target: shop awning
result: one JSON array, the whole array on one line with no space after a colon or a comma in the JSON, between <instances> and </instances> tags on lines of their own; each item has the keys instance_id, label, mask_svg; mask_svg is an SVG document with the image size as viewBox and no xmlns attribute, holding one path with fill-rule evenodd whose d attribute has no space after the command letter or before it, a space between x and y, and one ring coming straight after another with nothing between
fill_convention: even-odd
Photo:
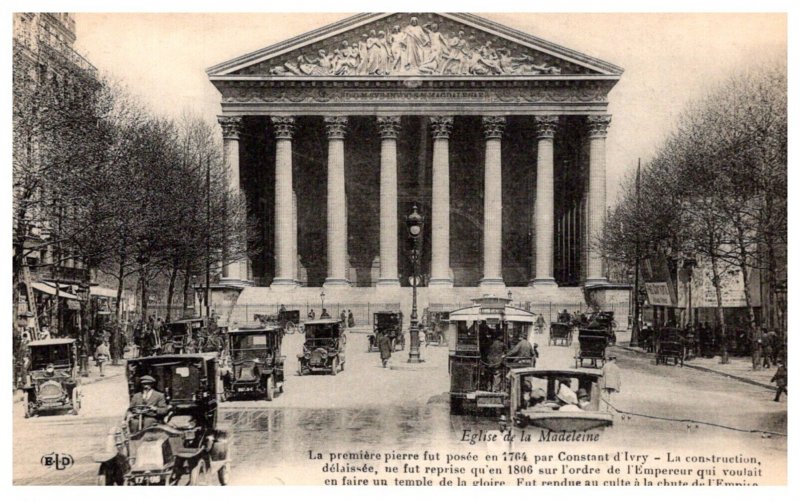
<instances>
[{"instance_id":1,"label":"shop awning","mask_svg":"<svg viewBox=\"0 0 800 502\"><path fill-rule=\"evenodd\" d=\"M31 285L33 289L52 296L56 296L56 288L46 283L40 282L33 282ZM58 294L60 298L71 300L80 300L76 295L66 292L62 290Z\"/></svg>"},{"instance_id":2,"label":"shop awning","mask_svg":"<svg viewBox=\"0 0 800 502\"><path fill-rule=\"evenodd\" d=\"M115 289L105 287L101 286L90 286L90 295L93 296L112 298L116 298L117 294L117 290Z\"/></svg>"}]
</instances>

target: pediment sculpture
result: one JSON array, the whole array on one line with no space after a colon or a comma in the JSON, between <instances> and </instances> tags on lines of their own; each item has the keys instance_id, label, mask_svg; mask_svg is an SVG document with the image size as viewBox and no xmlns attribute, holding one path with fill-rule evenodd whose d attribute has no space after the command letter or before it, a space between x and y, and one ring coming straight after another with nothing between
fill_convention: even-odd
<instances>
[{"instance_id":1,"label":"pediment sculpture","mask_svg":"<svg viewBox=\"0 0 800 502\"><path fill-rule=\"evenodd\" d=\"M342 40L335 48L319 48L314 54L302 53L270 68L269 73L274 76L389 76L416 75L423 76L446 75L561 75L561 67L548 63L547 58L503 45L503 39L490 36L480 40L474 35L468 35L456 25L443 30L435 19L420 25L418 17L411 17L405 25L395 24L388 29L370 28L351 32L351 38Z\"/></svg>"}]
</instances>

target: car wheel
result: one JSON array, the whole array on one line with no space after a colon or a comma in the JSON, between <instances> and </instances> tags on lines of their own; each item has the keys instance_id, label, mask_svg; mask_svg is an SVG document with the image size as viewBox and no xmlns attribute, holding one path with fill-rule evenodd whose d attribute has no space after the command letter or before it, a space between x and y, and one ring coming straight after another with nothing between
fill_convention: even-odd
<instances>
[{"instance_id":1,"label":"car wheel","mask_svg":"<svg viewBox=\"0 0 800 502\"><path fill-rule=\"evenodd\" d=\"M229 484L229 478L230 474L228 465L223 465L218 471L218 478L220 485L225 486Z\"/></svg>"},{"instance_id":2,"label":"car wheel","mask_svg":"<svg viewBox=\"0 0 800 502\"><path fill-rule=\"evenodd\" d=\"M450 396L450 415L464 415L464 404L462 398Z\"/></svg>"},{"instance_id":3,"label":"car wheel","mask_svg":"<svg viewBox=\"0 0 800 502\"><path fill-rule=\"evenodd\" d=\"M293 322L292 321L288 321L285 326L285 330L287 334L293 334L295 330L295 326Z\"/></svg>"},{"instance_id":4,"label":"car wheel","mask_svg":"<svg viewBox=\"0 0 800 502\"><path fill-rule=\"evenodd\" d=\"M73 407L72 412L74 415L78 415L81 407L81 403L80 396L79 392L77 388L74 388L72 394L72 399Z\"/></svg>"},{"instance_id":5,"label":"car wheel","mask_svg":"<svg viewBox=\"0 0 800 502\"><path fill-rule=\"evenodd\" d=\"M192 470L190 474L189 485L194 486L207 484L208 470L207 461L201 458Z\"/></svg>"},{"instance_id":6,"label":"car wheel","mask_svg":"<svg viewBox=\"0 0 800 502\"><path fill-rule=\"evenodd\" d=\"M266 401L272 401L274 398L274 380L273 376L269 376L266 381L265 398Z\"/></svg>"}]
</instances>

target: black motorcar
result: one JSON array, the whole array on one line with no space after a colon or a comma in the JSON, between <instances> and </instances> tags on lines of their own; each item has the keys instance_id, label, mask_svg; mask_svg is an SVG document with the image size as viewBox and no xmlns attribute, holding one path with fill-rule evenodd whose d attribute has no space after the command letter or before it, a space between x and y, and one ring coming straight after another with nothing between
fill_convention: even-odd
<instances>
[{"instance_id":1,"label":"black motorcar","mask_svg":"<svg viewBox=\"0 0 800 502\"><path fill-rule=\"evenodd\" d=\"M252 327L241 327L228 332L228 342L229 352L223 373L224 393L226 399L245 397L259 396L271 402L277 392L283 393L285 356L281 352L284 330L277 324Z\"/></svg>"},{"instance_id":2,"label":"black motorcar","mask_svg":"<svg viewBox=\"0 0 800 502\"><path fill-rule=\"evenodd\" d=\"M69 410L76 415L80 409L80 398L76 343L72 338L34 340L27 345L30 351L30 364L23 389L23 395L26 418L34 416L43 411Z\"/></svg>"}]
</instances>

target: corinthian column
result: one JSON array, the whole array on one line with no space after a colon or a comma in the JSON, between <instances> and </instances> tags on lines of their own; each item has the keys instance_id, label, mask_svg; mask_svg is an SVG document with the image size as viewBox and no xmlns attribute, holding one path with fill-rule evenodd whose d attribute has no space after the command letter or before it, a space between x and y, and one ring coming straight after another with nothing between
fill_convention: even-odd
<instances>
[{"instance_id":1,"label":"corinthian column","mask_svg":"<svg viewBox=\"0 0 800 502\"><path fill-rule=\"evenodd\" d=\"M398 268L397 177L397 137L400 131L400 116L378 116L377 121L381 137L380 199L380 277L377 283L379 287L391 286L399 287Z\"/></svg>"},{"instance_id":2,"label":"corinthian column","mask_svg":"<svg viewBox=\"0 0 800 502\"><path fill-rule=\"evenodd\" d=\"M506 121L504 116L484 116L482 121L486 141L485 150L484 209L484 243L483 277L480 282L481 287L505 287L502 275L502 184L501 169L502 165L501 152L501 140Z\"/></svg>"},{"instance_id":3,"label":"corinthian column","mask_svg":"<svg viewBox=\"0 0 800 502\"><path fill-rule=\"evenodd\" d=\"M295 259L292 255L296 230L293 225L294 221L293 212L292 154L292 138L294 131L295 121L294 117L283 117L273 116L272 121L274 126L276 141L275 200L275 276L271 286L292 286L296 285L294 273L295 267Z\"/></svg>"},{"instance_id":4,"label":"corinthian column","mask_svg":"<svg viewBox=\"0 0 800 502\"><path fill-rule=\"evenodd\" d=\"M589 239L588 262L588 268L586 276L586 284L606 283L607 279L603 274L602 258L594 244L602 231L606 208L606 153L605 144L608 127L611 121L611 115L587 116L589 147L589 185L588 208L588 235Z\"/></svg>"},{"instance_id":5,"label":"corinthian column","mask_svg":"<svg viewBox=\"0 0 800 502\"><path fill-rule=\"evenodd\" d=\"M350 284L347 278L347 223L344 164L344 140L347 122L347 116L326 116L324 120L328 139L327 211L327 255L328 261L327 276L324 287L345 286Z\"/></svg>"},{"instance_id":6,"label":"corinthian column","mask_svg":"<svg viewBox=\"0 0 800 502\"><path fill-rule=\"evenodd\" d=\"M449 229L449 207L450 203L449 190L449 139L453 124L453 117L447 116L434 116L430 120L433 139L432 180L432 255L430 287L452 286L454 281L450 278L449 249L450 234Z\"/></svg>"},{"instance_id":7,"label":"corinthian column","mask_svg":"<svg viewBox=\"0 0 800 502\"><path fill-rule=\"evenodd\" d=\"M535 275L532 285L543 286L556 286L553 276L554 209L554 187L553 140L558 121L558 116L536 116L535 121L538 144L537 149L537 173L535 211L535 246L536 250Z\"/></svg>"},{"instance_id":8,"label":"corinthian column","mask_svg":"<svg viewBox=\"0 0 800 502\"><path fill-rule=\"evenodd\" d=\"M239 141L242 125L242 116L219 116L218 121L222 129L223 141L223 160L226 168L230 189L235 195L242 196L239 174ZM248 258L243 258L232 263L228 263L229 250L225 248L224 253L221 282L223 284L240 284L246 282L248 278ZM242 243L245 247L247 243Z\"/></svg>"}]
</instances>

